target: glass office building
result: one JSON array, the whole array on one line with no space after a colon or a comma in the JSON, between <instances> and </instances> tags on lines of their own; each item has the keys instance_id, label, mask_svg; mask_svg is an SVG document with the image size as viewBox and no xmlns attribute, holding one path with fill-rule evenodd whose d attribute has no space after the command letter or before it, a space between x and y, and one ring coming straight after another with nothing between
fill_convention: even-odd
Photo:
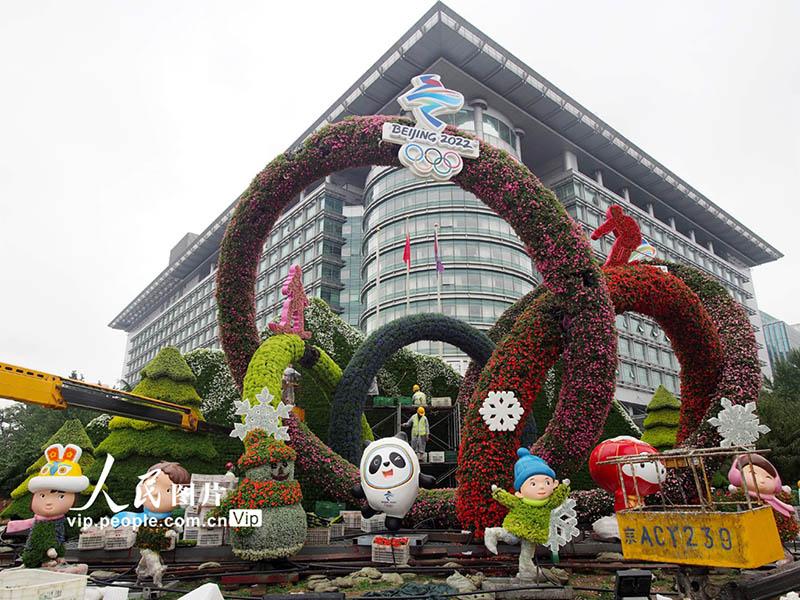
<instances>
[{"instance_id":1,"label":"glass office building","mask_svg":"<svg viewBox=\"0 0 800 600\"><path fill-rule=\"evenodd\" d=\"M351 115L402 114L397 98L409 89L411 78L423 72L439 74L447 87L461 91L465 98L464 110L449 117L451 123L510 153L549 186L587 234L603 221L608 204L617 203L636 219L661 258L696 266L719 280L748 312L759 344L764 374L772 373L749 269L781 257L778 251L644 151L443 4L437 3L289 146L294 152L313 131ZM487 330L504 310L536 285L538 277L521 243L508 225L474 197L453 184L417 179L403 168L365 167L335 174L308 187L282 214L263 249L255 292L258 324L261 329L281 312L280 286L292 263L303 265L307 293L322 298L349 323L369 333L382 324L408 313L437 312L437 276L433 254L434 223L439 225L440 258L445 268L442 278L441 311ZM122 377L135 382L139 370L165 345L175 345L185 352L198 347L219 347L214 300L214 272L223 232L233 210L232 204L200 235L187 234L172 252L168 265L110 324L129 333ZM660 383L679 395L679 367L668 341L655 323L634 313L617 317L620 334L617 400L640 413ZM407 230L411 241L410 294L406 297L406 266L402 259ZM460 370L467 364L458 349L444 346L444 358ZM613 241L609 236L592 244L601 261ZM439 343L420 342L415 349L439 355Z\"/></svg>"},{"instance_id":2,"label":"glass office building","mask_svg":"<svg viewBox=\"0 0 800 600\"><path fill-rule=\"evenodd\" d=\"M371 170L366 180L364 191L362 293L363 312L358 326L369 334L378 327L408 314L440 312L467 322L479 329L486 331L508 307L534 287L538 280L523 244L508 224L474 196L454 184L420 179L406 169L376 167ZM452 124L483 137L490 136L493 142L519 160L517 138L512 126L501 114L490 114L484 101L478 109L468 108L445 118ZM418 342L411 347L426 354L439 354L462 373L469 359L457 348L436 342ZM434 252L434 226L438 226L439 259L445 267L441 275L441 295L437 297L437 273ZM407 233L410 240L410 274L403 259ZM482 127L476 127L476 117L481 120Z\"/></svg>"},{"instance_id":3,"label":"glass office building","mask_svg":"<svg viewBox=\"0 0 800 600\"><path fill-rule=\"evenodd\" d=\"M792 349L800 348L800 324L791 325L772 316L764 312L760 312L763 325L765 340L771 366L773 370L777 362L788 359L789 353Z\"/></svg>"}]
</instances>

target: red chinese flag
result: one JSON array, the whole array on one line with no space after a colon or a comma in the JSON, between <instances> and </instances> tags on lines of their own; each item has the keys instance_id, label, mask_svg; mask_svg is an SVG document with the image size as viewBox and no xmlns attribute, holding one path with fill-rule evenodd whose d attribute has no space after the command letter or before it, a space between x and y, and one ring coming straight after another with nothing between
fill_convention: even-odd
<instances>
[{"instance_id":1,"label":"red chinese flag","mask_svg":"<svg viewBox=\"0 0 800 600\"><path fill-rule=\"evenodd\" d=\"M403 261L410 267L411 256L410 245L410 237L408 231L406 235L406 240L404 252L403 257Z\"/></svg>"}]
</instances>

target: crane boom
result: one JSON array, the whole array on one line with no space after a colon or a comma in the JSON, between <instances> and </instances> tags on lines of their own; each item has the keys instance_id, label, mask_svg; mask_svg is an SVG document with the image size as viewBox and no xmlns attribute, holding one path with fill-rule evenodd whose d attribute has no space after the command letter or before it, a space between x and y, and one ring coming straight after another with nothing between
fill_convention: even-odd
<instances>
[{"instance_id":1,"label":"crane boom","mask_svg":"<svg viewBox=\"0 0 800 600\"><path fill-rule=\"evenodd\" d=\"M0 397L21 402L38 405L53 409L64 409L70 406L90 409L115 415L181 428L187 431L207 432L228 435L232 429L222 425L208 423L200 419L198 413L189 407L97 385L87 383L5 363L0 363Z\"/></svg>"}]
</instances>

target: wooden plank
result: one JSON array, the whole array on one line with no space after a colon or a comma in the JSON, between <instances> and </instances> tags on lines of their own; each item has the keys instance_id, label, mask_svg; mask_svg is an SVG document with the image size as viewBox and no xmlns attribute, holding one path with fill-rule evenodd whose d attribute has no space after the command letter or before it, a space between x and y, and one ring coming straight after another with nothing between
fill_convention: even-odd
<instances>
[{"instance_id":1,"label":"wooden plank","mask_svg":"<svg viewBox=\"0 0 800 600\"><path fill-rule=\"evenodd\" d=\"M800 562L794 562L768 571L743 577L738 584L738 588L745 598L749 600L763 600L777 597L794 590L800 589Z\"/></svg>"}]
</instances>

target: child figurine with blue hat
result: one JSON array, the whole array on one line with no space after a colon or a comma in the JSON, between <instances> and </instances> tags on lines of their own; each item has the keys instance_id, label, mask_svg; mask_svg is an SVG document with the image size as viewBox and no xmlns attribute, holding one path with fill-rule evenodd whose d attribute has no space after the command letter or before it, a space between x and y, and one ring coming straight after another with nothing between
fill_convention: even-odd
<instances>
[{"instance_id":1,"label":"child figurine with blue hat","mask_svg":"<svg viewBox=\"0 0 800 600\"><path fill-rule=\"evenodd\" d=\"M514 495L492 484L492 498L509 509L501 527L486 528L484 535L484 543L492 553L497 554L497 543L501 540L510 544L522 543L519 561L519 579L536 579L537 570L533 563L534 550L537 544L547 544L550 533L550 518L551 512L565 502L569 494L569 479L564 479L560 485L553 470L542 458L531 454L527 448L518 448L517 453L518 458L514 467Z\"/></svg>"}]
</instances>

